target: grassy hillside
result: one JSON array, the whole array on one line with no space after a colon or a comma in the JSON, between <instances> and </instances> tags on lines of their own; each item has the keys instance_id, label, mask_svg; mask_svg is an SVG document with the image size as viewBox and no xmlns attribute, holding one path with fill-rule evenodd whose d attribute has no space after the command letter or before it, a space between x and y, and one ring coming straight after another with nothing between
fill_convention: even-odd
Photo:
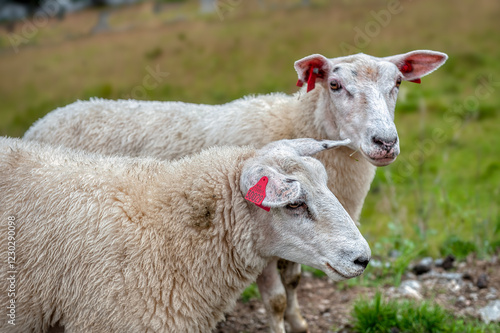
<instances>
[{"instance_id":1,"label":"grassy hillside","mask_svg":"<svg viewBox=\"0 0 500 333\"><path fill-rule=\"evenodd\" d=\"M362 213L362 230L375 250L382 252L388 247L403 247L403 238L434 255L467 245L484 254L490 252L494 244L500 244L500 137L497 133L500 128L500 46L498 42L500 3L494 0L463 1L459 5L448 2L402 0L398 2L347 0L333 4L329 1L312 1L311 7L303 8L298 1L219 1L218 13L203 16L197 13L197 0L165 5L159 14L152 14L152 2L116 9L109 17L110 31L94 34L90 32L98 19L98 12L91 10L70 15L62 21L39 22L30 34L27 22L17 25L13 33L0 32L0 135L21 136L33 121L59 106L90 97L178 100L199 103L223 103L244 95L281 91L291 93L295 91L296 74L293 68L294 61L313 52L332 57L360 51L379 56L401 53L416 49L430 49L445 52L451 57L444 67L422 80L422 85L406 83L402 86L396 111L396 121L401 141L401 155L393 165L379 169ZM156 81L147 77L156 71Z\"/></svg>"}]
</instances>

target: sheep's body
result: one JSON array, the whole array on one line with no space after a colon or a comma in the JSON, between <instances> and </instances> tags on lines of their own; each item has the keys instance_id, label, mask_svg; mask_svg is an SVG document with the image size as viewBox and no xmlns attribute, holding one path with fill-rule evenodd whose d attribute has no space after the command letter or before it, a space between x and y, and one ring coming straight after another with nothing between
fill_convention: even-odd
<instances>
[{"instance_id":1,"label":"sheep's body","mask_svg":"<svg viewBox=\"0 0 500 333\"><path fill-rule=\"evenodd\" d=\"M298 138L332 139L351 139L351 145L322 153L318 157L328 172L328 186L354 220L358 220L363 203L375 173L375 165L382 166L393 162L399 153L398 135L394 123L394 109L401 80L415 81L442 65L448 57L443 53L423 50L384 58L378 58L362 54L330 59L317 55L308 56L294 63L300 82L308 82L307 92L305 87L292 96L278 93L244 98L222 105L211 106L171 102L112 101L98 100L74 103L54 111L33 125L24 138L89 150L106 154L118 154L136 156L153 156L170 159L191 154L211 145L251 145L258 147L276 140ZM292 332L307 332L307 324L300 315L295 290L300 279L300 265L288 264L281 272L281 280L276 272L274 260L257 281L268 315L272 332L285 332L283 317L290 323Z\"/></svg>"},{"instance_id":2,"label":"sheep's body","mask_svg":"<svg viewBox=\"0 0 500 333\"><path fill-rule=\"evenodd\" d=\"M211 148L192 157L170 162L150 158L108 157L8 138L0 138L0 222L3 230L0 239L4 244L15 244L12 266L0 265L1 286L6 292L12 284L6 277L15 276L13 294L0 293L0 303L6 305L15 300L14 318L5 316L0 320L0 332L45 332L58 322L70 333L201 332L208 332L234 304L242 290L254 281L272 257L279 256L323 269L332 279L341 280L361 275L369 260L371 251L350 217L326 186L326 173L320 162L307 156L343 143L305 139L276 142L259 150L247 147ZM262 176L268 179L263 205L272 209L268 213L245 200L244 195ZM287 206L302 201L307 208Z\"/></svg>"},{"instance_id":3,"label":"sheep's body","mask_svg":"<svg viewBox=\"0 0 500 333\"><path fill-rule=\"evenodd\" d=\"M164 102L125 100L118 101L98 99L87 101L79 101L58 109L39 120L26 132L24 139L63 145L67 147L78 148L88 151L111 155L136 156L152 156L167 160L174 159L198 152L207 147L219 145L250 145L261 147L270 142L291 138L312 137L319 139L326 138L320 119L313 122L303 122L304 118L315 119L315 111L319 106L321 87L308 93L300 92L292 96L278 93L244 98L222 105L204 105L176 102ZM353 219L357 219L375 172L375 167L363 158L351 157L353 150L344 147L335 150L327 151L317 156L329 173L328 185Z\"/></svg>"},{"instance_id":4,"label":"sheep's body","mask_svg":"<svg viewBox=\"0 0 500 333\"><path fill-rule=\"evenodd\" d=\"M255 153L249 148L213 149L189 159L170 164L159 161L93 157L89 160L85 154L70 154L64 149L42 149L37 145L2 139L0 149L0 212L2 228L2 243L6 244L8 216L13 216L16 229L16 326L6 325L6 315L2 319L1 332L28 332L37 327L44 331L59 320L69 332L206 332L223 318L223 313L232 306L241 291L257 277L267 262L255 250L253 226L244 198L236 191L241 163ZM5 278L8 265L1 265L2 289L8 290ZM0 295L2 305L8 304L7 292ZM178 217L162 223L165 214ZM209 229L210 221L218 221L219 225Z\"/></svg>"}]
</instances>

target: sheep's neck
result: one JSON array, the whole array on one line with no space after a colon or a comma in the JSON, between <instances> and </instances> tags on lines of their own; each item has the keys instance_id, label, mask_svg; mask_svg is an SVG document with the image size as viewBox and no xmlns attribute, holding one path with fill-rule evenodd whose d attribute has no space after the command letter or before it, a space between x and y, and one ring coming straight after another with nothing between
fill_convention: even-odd
<instances>
[{"instance_id":1,"label":"sheep's neck","mask_svg":"<svg viewBox=\"0 0 500 333\"><path fill-rule=\"evenodd\" d=\"M158 186L159 199L153 210L152 216L165 215L169 223L154 226L158 229L155 235L166 235L165 243L169 244L169 249L179 249L168 253L161 247L153 254L147 254L147 258L164 258L166 269L158 274L169 281L162 283L167 286L176 286L168 290L170 303L166 304L164 311L169 312L177 307L196 308L196 312L189 312L193 322L202 322L204 317L220 320L246 286L255 280L268 261L261 257L255 245L260 241L259 231L255 230L256 224L248 210L248 206L239 189L240 170L243 161L238 160L213 170L213 163L197 163L194 167L174 168L168 179L168 184ZM171 183L177 183L179 188L189 188L188 192L176 194L166 190ZM184 206L189 205L189 210L178 209L172 202L176 202L185 195ZM205 327L198 327L202 331L206 331L210 324ZM181 218L171 219L172 214ZM242 237L242 235L253 235L253 237ZM211 216L206 221L205 216Z\"/></svg>"},{"instance_id":2,"label":"sheep's neck","mask_svg":"<svg viewBox=\"0 0 500 333\"><path fill-rule=\"evenodd\" d=\"M326 151L315 156L324 164L329 176L328 186L356 222L359 218L360 212L374 176L376 168L359 154L346 147L342 147L337 149ZM278 133L274 140L293 138L310 137L318 139L329 139L334 140L341 139L340 135L328 137L322 127L321 119L316 120L317 108L332 108L331 112L334 113L333 106L321 94L325 92L320 87L306 93L304 89L287 99L286 106L274 108L283 114L278 117L286 123L281 126L292 130L288 133ZM335 121L333 117L323 121Z\"/></svg>"}]
</instances>

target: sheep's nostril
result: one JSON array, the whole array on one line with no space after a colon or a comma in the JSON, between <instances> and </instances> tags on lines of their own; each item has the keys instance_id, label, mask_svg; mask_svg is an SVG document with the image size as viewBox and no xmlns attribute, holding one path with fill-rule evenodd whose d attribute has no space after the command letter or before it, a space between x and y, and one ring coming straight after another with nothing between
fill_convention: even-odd
<instances>
[{"instance_id":1,"label":"sheep's nostril","mask_svg":"<svg viewBox=\"0 0 500 333\"><path fill-rule=\"evenodd\" d=\"M397 142L397 137L392 139L388 139L375 136L372 137L372 142L376 145L380 147L380 148L388 151L392 148L394 147L394 146Z\"/></svg>"},{"instance_id":2,"label":"sheep's nostril","mask_svg":"<svg viewBox=\"0 0 500 333\"><path fill-rule=\"evenodd\" d=\"M370 260L370 258L360 257L354 261L354 264L361 266L364 268L366 268Z\"/></svg>"},{"instance_id":3,"label":"sheep's nostril","mask_svg":"<svg viewBox=\"0 0 500 333\"><path fill-rule=\"evenodd\" d=\"M384 145L384 142L380 139L377 137L372 137L372 141L375 145L382 146Z\"/></svg>"}]
</instances>

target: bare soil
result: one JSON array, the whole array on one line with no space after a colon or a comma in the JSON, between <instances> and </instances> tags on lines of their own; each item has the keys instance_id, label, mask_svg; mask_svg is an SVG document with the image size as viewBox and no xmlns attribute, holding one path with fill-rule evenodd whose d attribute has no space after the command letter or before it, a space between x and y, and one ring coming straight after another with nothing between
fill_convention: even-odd
<instances>
[{"instance_id":1,"label":"bare soil","mask_svg":"<svg viewBox=\"0 0 500 333\"><path fill-rule=\"evenodd\" d=\"M457 316L464 316L480 318L478 310L487 305L491 300L500 299L500 262L496 256L487 261L483 260L476 260L472 257L467 260L458 264L449 271L435 267L428 273L417 276L410 272L405 274L403 280L418 280L422 287L418 294L406 294L393 286L366 287L356 286L342 290L326 277L322 278L312 277L309 273L304 273L298 289L299 300L303 314L309 325L310 333L321 332L352 332L351 326L352 318L350 314L354 301L361 297L372 298L378 290L382 291L384 299L400 299L407 298L419 301L428 300L443 306ZM214 332L219 333L252 332L269 332L266 316L262 302L256 298L245 303L240 300L232 312L226 315L226 321L220 323ZM486 273L487 288L481 288L477 286L478 278ZM457 279L452 279L458 275L449 273L460 273L461 277Z\"/></svg>"}]
</instances>

